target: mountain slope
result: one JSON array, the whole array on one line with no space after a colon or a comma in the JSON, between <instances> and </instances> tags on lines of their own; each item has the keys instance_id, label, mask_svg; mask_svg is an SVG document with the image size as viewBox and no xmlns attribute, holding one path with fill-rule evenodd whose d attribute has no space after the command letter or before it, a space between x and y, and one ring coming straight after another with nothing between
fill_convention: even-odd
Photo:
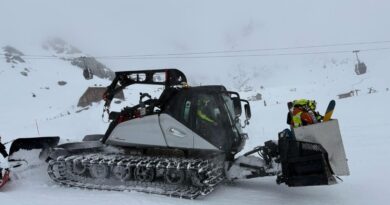
<instances>
[{"instance_id":1,"label":"mountain slope","mask_svg":"<svg viewBox=\"0 0 390 205\"><path fill-rule=\"evenodd\" d=\"M67 60L63 60L64 55L42 61L37 61L24 56L22 49L5 46L2 50L4 53L4 58L0 58L0 80L2 83L0 90L2 97L0 104L2 115L0 119L1 130L0 134L7 136L28 136L37 134L36 124L66 115L74 115L76 111L80 109L76 107L79 98L89 86L106 86L110 83L107 79L96 77L88 81L83 77L83 70L73 65ZM113 72L105 68L107 72ZM35 127L33 132L31 127ZM109 74L107 78L112 77Z\"/></svg>"},{"instance_id":2,"label":"mountain slope","mask_svg":"<svg viewBox=\"0 0 390 205\"><path fill-rule=\"evenodd\" d=\"M222 204L232 205L237 204L258 204L259 202L267 204L292 204L296 205L309 204L387 204L390 194L386 184L390 183L390 178L386 173L390 172L390 167L386 162L390 153L388 146L390 138L387 133L389 110L387 108L390 97L390 92L381 90L376 93L370 94L365 94L337 101L334 117L339 119L342 134L352 176L343 177L344 182L337 185L312 187L290 188L283 185L276 185L274 177L237 181L230 183L223 184L214 192L205 198L201 198L191 202L211 205ZM19 173L19 178L12 181L0 195L3 203L34 204L52 204L55 200L59 205L92 203L97 205L106 203L125 204L131 203L144 204L178 204L189 203L186 200L133 192L112 192L106 191L84 190L60 186L50 180L44 167L29 170L25 173ZM251 103L253 116L251 124L247 129L250 137L244 152L270 139L276 139L278 132L287 127L285 120L287 109L285 103L264 106L262 100ZM56 132L66 134L70 128L78 130L76 125L99 128L96 124L97 120L85 121L87 117L82 115L74 115L43 123L46 128L56 126ZM283 100L289 100L292 96L283 95L287 92L285 86L274 86L271 91ZM316 94L316 99L327 99L327 95L320 92L324 87L320 85L310 87L313 91L312 95ZM319 110L323 112L327 104L327 100L319 100ZM99 113L101 105L91 107L90 112ZM295 94L305 96L307 92L302 89L296 89ZM365 107L364 113L360 112L362 105L371 105L374 101L374 106ZM80 140L80 135L68 138L75 141ZM80 134L87 130L79 130ZM18 195L25 196L19 199ZM275 99L268 96L271 101Z\"/></svg>"}]
</instances>

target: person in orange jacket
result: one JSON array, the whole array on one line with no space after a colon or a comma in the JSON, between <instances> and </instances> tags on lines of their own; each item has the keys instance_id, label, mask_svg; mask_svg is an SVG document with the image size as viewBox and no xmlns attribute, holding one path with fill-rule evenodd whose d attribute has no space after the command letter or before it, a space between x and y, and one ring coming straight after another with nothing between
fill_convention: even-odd
<instances>
[{"instance_id":1,"label":"person in orange jacket","mask_svg":"<svg viewBox=\"0 0 390 205\"><path fill-rule=\"evenodd\" d=\"M291 109L289 114L288 117L287 123L291 125L291 126L295 128L308 125L317 123L321 121L323 117L319 113L315 111L316 109L316 102L313 100L299 99L301 100L295 100L289 105L291 105Z\"/></svg>"}]
</instances>

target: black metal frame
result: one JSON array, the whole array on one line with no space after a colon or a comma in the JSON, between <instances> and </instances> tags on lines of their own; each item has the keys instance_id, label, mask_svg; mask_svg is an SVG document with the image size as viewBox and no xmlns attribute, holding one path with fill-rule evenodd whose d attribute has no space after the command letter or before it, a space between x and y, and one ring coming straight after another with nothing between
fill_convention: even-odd
<instances>
[{"instance_id":1,"label":"black metal frame","mask_svg":"<svg viewBox=\"0 0 390 205\"><path fill-rule=\"evenodd\" d=\"M336 180L333 175L334 174L330 166L328 155L327 151L323 148L320 144L300 141L290 138L280 138L278 142L279 147L280 157L282 168L282 175L278 176L277 183L286 183L289 187L302 186L327 185L336 183Z\"/></svg>"},{"instance_id":2,"label":"black metal frame","mask_svg":"<svg viewBox=\"0 0 390 205\"><path fill-rule=\"evenodd\" d=\"M157 69L155 70L146 70L128 71L116 72L115 77L111 84L107 88L106 92L104 93L103 98L105 101L105 107L109 107L110 104L115 95L116 94L128 86L135 84L165 85L165 88L175 86L182 85L187 83L187 79L185 75L180 70L176 69ZM154 81L154 75L159 73L165 73L165 81ZM132 78L135 76L137 78Z\"/></svg>"}]
</instances>

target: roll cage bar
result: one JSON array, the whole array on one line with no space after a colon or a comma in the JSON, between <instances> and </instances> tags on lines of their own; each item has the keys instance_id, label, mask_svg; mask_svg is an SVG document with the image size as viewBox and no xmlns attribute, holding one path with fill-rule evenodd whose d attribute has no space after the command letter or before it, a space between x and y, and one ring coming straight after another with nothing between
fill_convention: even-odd
<instances>
[{"instance_id":1,"label":"roll cage bar","mask_svg":"<svg viewBox=\"0 0 390 205\"><path fill-rule=\"evenodd\" d=\"M105 103L104 108L108 109L110 105L112 100L116 94L124 89L128 86L135 84L165 85L165 88L182 85L187 83L187 79L183 72L177 69L157 69L153 70L145 70L129 71L115 72L115 77L111 84L107 88L103 96Z\"/></svg>"}]
</instances>

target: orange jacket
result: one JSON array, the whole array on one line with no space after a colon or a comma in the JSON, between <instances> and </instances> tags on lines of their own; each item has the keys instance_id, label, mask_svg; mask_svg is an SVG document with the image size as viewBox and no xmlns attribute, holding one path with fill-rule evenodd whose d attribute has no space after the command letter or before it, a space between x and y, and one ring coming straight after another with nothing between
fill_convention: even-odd
<instances>
[{"instance_id":1,"label":"orange jacket","mask_svg":"<svg viewBox=\"0 0 390 205\"><path fill-rule=\"evenodd\" d=\"M301 114L301 120L303 125L315 124L314 123L314 122L311 115L307 112L304 110L300 108L295 107L292 112L293 116L298 115L299 115L300 112ZM294 124L294 122L290 122L293 124Z\"/></svg>"}]
</instances>

